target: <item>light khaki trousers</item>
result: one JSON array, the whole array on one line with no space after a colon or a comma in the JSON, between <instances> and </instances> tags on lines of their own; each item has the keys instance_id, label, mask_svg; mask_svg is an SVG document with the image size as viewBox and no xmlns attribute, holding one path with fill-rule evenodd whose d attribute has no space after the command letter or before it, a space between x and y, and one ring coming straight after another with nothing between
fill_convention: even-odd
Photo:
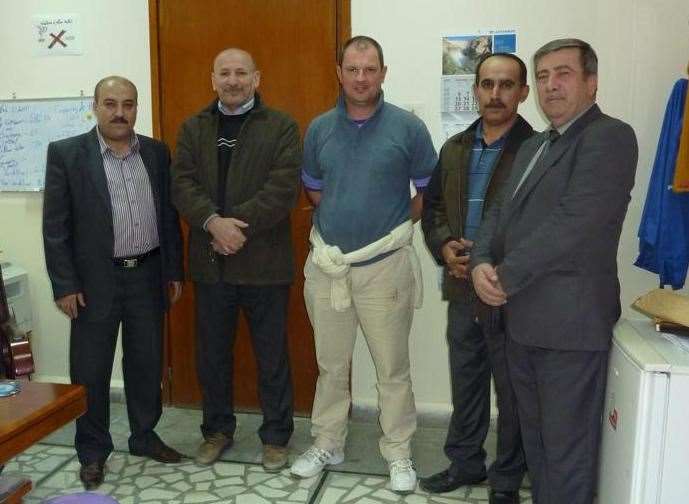
<instances>
[{"instance_id":1,"label":"light khaki trousers","mask_svg":"<svg viewBox=\"0 0 689 504\"><path fill-rule=\"evenodd\" d=\"M315 446L326 450L343 449L346 440L348 417L351 401L349 382L351 361L358 328L360 324L376 369L379 410L379 420L383 433L379 443L381 454L388 461L411 457L410 442L416 427L416 413L410 375L408 339L414 310L414 282L408 250L400 249L389 256L370 265L352 267L350 272L352 305L346 311L338 312L332 308L330 298L331 280L308 257L306 262L304 294L307 310L314 330L316 353L319 371L312 414L312 431Z\"/></svg>"}]
</instances>

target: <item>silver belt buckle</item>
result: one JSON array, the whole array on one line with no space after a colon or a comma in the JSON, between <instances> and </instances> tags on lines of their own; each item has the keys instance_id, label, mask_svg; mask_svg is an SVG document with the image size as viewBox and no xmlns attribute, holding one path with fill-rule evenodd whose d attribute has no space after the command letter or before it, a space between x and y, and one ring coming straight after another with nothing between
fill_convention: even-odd
<instances>
[{"instance_id":1,"label":"silver belt buckle","mask_svg":"<svg viewBox=\"0 0 689 504\"><path fill-rule=\"evenodd\" d=\"M123 267L126 268L133 268L137 267L138 263L138 259L136 258L132 258L128 259L124 259L123 262Z\"/></svg>"}]
</instances>

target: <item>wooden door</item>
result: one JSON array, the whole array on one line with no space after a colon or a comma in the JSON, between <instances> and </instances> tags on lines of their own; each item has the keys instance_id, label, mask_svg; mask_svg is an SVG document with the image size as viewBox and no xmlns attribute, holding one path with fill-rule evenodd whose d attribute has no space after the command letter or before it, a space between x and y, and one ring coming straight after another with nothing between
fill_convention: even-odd
<instances>
[{"instance_id":1,"label":"wooden door","mask_svg":"<svg viewBox=\"0 0 689 504\"><path fill-rule=\"evenodd\" d=\"M335 65L338 46L350 35L349 0L149 0L154 111L154 133L174 149L178 129L184 119L200 110L215 98L210 81L213 57L227 46L243 48L252 54L261 73L260 94L268 105L288 112L296 119L303 134L310 121L317 115L333 106L338 93ZM304 307L302 267L308 252L308 235L311 219L311 208L303 193L296 208L291 214L297 269L290 300L288 326L290 359L295 393L295 411L306 414L311 410L317 374L312 330ZM193 285L187 281L182 299L172 310L168 319L166 357L169 367L166 388L168 402L177 405L199 405L201 401L194 357L194 328ZM258 409L256 369L246 323L241 319L235 349L235 406L247 410Z\"/></svg>"}]
</instances>

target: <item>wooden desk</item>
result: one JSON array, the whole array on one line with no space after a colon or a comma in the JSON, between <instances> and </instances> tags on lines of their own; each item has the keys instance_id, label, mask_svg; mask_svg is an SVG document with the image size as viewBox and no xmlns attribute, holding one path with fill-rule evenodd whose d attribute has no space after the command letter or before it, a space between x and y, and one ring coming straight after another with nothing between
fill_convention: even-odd
<instances>
[{"instance_id":1,"label":"wooden desk","mask_svg":"<svg viewBox=\"0 0 689 504\"><path fill-rule=\"evenodd\" d=\"M41 439L84 413L87 408L85 387L79 385L53 384L30 382L21 382L21 392L15 396L0 398L0 465L4 463Z\"/></svg>"},{"instance_id":2,"label":"wooden desk","mask_svg":"<svg viewBox=\"0 0 689 504\"><path fill-rule=\"evenodd\" d=\"M21 392L14 396L0 398L0 466L49 434L83 414L87 408L85 388L80 385L50 384L22 381ZM29 480L18 481L16 489L6 502L21 502L21 498L32 488Z\"/></svg>"}]
</instances>

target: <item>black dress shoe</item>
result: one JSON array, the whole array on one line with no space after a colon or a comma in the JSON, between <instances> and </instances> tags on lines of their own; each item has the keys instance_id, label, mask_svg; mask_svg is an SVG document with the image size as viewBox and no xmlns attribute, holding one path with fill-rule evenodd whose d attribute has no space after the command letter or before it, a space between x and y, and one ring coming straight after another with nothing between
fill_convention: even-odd
<instances>
[{"instance_id":1,"label":"black dress shoe","mask_svg":"<svg viewBox=\"0 0 689 504\"><path fill-rule=\"evenodd\" d=\"M161 441L152 443L146 450L129 450L132 455L150 458L161 463L180 463L182 456L180 453L166 445Z\"/></svg>"},{"instance_id":2,"label":"black dress shoe","mask_svg":"<svg viewBox=\"0 0 689 504\"><path fill-rule=\"evenodd\" d=\"M462 474L453 474L448 470L444 470L429 477L420 479L420 488L429 493L443 493L452 491L462 486L478 484L486 479L486 475L479 475L475 476Z\"/></svg>"},{"instance_id":3,"label":"black dress shoe","mask_svg":"<svg viewBox=\"0 0 689 504\"><path fill-rule=\"evenodd\" d=\"M520 500L519 491L501 491L491 490L489 497L489 504L519 504Z\"/></svg>"},{"instance_id":4,"label":"black dress shoe","mask_svg":"<svg viewBox=\"0 0 689 504\"><path fill-rule=\"evenodd\" d=\"M92 463L82 464L79 475L86 491L98 488L104 481L104 462L90 462Z\"/></svg>"}]
</instances>

